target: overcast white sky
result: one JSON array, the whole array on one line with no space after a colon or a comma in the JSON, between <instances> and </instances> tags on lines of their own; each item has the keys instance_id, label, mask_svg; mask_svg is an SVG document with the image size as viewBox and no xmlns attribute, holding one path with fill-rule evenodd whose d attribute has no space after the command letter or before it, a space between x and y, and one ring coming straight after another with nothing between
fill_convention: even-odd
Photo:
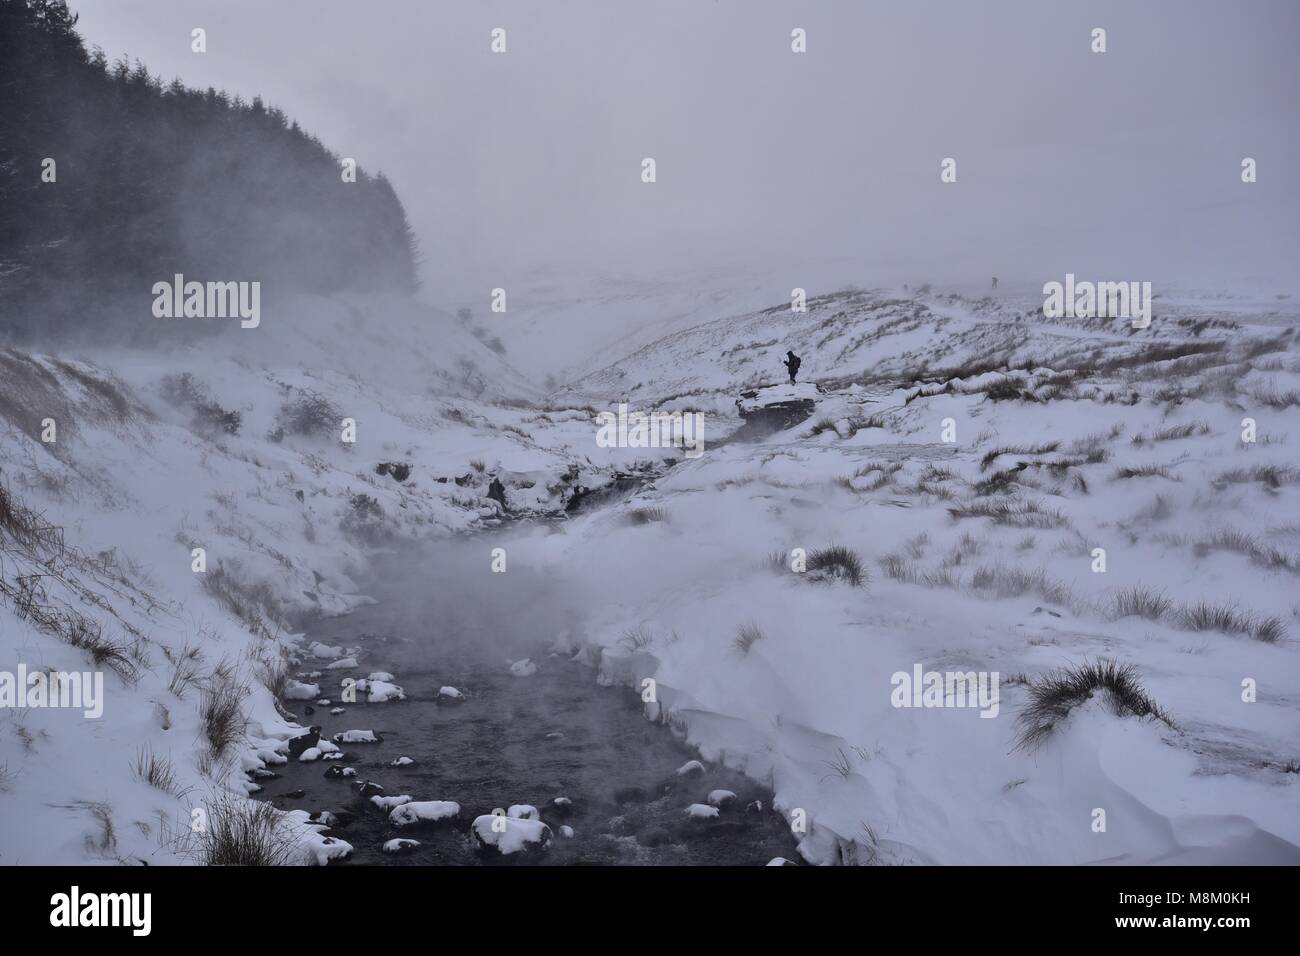
<instances>
[{"instance_id":1,"label":"overcast white sky","mask_svg":"<svg viewBox=\"0 0 1300 956\"><path fill-rule=\"evenodd\" d=\"M1231 283L1248 276L1294 277L1300 240L1300 198L1295 179L1300 130L1300 3L1289 0L1074 3L1028 0L872 2L828 0L70 0L87 41L195 86L215 86L280 107L337 152L390 175L422 241L427 297L446 302L530 275L585 276L613 267L634 275L687 266L793 268L836 261L860 284L915 276L1043 281L1065 275ZM1247 155L1259 161L1259 183L1240 183L1240 161ZM508 30L508 54L488 52L493 27ZM939 183L940 160L957 158L958 183ZM1109 52L1090 53L1090 30L1107 28ZM190 30L207 29L208 53L190 53ZM640 160L658 161L658 183L640 183ZM789 51L793 27L807 30L808 54Z\"/></svg>"}]
</instances>

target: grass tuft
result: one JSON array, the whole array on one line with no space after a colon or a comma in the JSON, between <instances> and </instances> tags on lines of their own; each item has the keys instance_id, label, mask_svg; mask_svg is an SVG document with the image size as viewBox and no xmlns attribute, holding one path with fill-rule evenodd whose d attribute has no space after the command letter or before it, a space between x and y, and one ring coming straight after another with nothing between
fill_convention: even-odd
<instances>
[{"instance_id":1,"label":"grass tuft","mask_svg":"<svg viewBox=\"0 0 1300 956\"><path fill-rule=\"evenodd\" d=\"M642 526L657 522L666 522L670 519L668 509L660 506L634 508L625 514L624 519L625 523L632 526Z\"/></svg>"},{"instance_id":2,"label":"grass tuft","mask_svg":"<svg viewBox=\"0 0 1300 956\"><path fill-rule=\"evenodd\" d=\"M212 754L219 756L223 754L233 745L244 737L245 720L242 710L242 701L247 693L247 688L237 682L230 673L220 672L214 675L209 687L202 694L200 705L200 722L202 732Z\"/></svg>"},{"instance_id":3,"label":"grass tuft","mask_svg":"<svg viewBox=\"0 0 1300 956\"><path fill-rule=\"evenodd\" d=\"M1018 749L1032 750L1042 745L1057 726L1078 706L1099 694L1115 716L1152 717L1172 728L1176 727L1167 714L1145 692L1138 681L1136 669L1131 665L1119 665L1113 660L1103 660L1095 663L1062 668L1033 682L1029 688L1029 701L1019 716Z\"/></svg>"},{"instance_id":4,"label":"grass tuft","mask_svg":"<svg viewBox=\"0 0 1300 956\"><path fill-rule=\"evenodd\" d=\"M282 866L292 861L298 842L294 828L283 820L281 812L268 803L228 795L207 805L207 825L197 836L197 856L200 864L210 866Z\"/></svg>"},{"instance_id":5,"label":"grass tuft","mask_svg":"<svg viewBox=\"0 0 1300 956\"><path fill-rule=\"evenodd\" d=\"M814 550L807 555L807 572L816 575L818 580L843 580L855 587L863 585L868 576L866 569L860 557L852 550L844 546L835 545L822 549Z\"/></svg>"},{"instance_id":6,"label":"grass tuft","mask_svg":"<svg viewBox=\"0 0 1300 956\"><path fill-rule=\"evenodd\" d=\"M1115 619L1134 616L1150 620L1158 620L1166 616L1172 608L1172 602L1162 593L1140 586L1134 586L1122 590L1115 595L1111 615Z\"/></svg>"},{"instance_id":7,"label":"grass tuft","mask_svg":"<svg viewBox=\"0 0 1300 956\"><path fill-rule=\"evenodd\" d=\"M732 640L732 648L742 655L747 655L756 642L766 639L766 635L755 622L747 622L738 628L737 636Z\"/></svg>"}]
</instances>

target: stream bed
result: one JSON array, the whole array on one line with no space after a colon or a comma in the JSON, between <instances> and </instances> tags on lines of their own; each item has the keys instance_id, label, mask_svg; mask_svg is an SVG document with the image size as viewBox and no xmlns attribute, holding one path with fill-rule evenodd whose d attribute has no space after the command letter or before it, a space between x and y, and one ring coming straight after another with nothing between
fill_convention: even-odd
<instances>
[{"instance_id":1,"label":"stream bed","mask_svg":"<svg viewBox=\"0 0 1300 956\"><path fill-rule=\"evenodd\" d=\"M280 776L261 780L261 797L281 808L333 812L342 822L330 832L355 847L350 864L424 865L544 864L763 865L775 858L800 859L783 817L771 808L771 793L740 773L707 764L679 774L697 755L668 729L645 719L638 696L631 688L598 686L594 668L561 655L548 655L542 643L530 658L537 670L525 677L512 674L507 657L473 636L470 615L459 617L458 640L446 641L445 615L434 609L403 607L390 596L345 618L322 621L308 632L308 640L362 649L355 669L324 669L325 661L304 664L332 705L295 701L287 706L304 726L320 726L322 740L349 730L372 730L383 739L379 743L341 744L345 759L290 763L269 768ZM551 831L550 845L505 855L480 845L470 827L476 817L519 804L534 806ZM455 819L398 827L359 790L365 780L383 786L385 797L408 795L416 801L455 801L461 808ZM380 703L343 704L338 698L341 679L390 672L407 699ZM399 838L420 843L402 855L382 852L385 842ZM711 793L721 805L713 818L687 813L692 804L708 805ZM438 697L445 685L464 693L463 701ZM354 768L355 776L326 778L343 767ZM411 758L410 766L391 765L399 757ZM731 791L735 798L720 797L714 791Z\"/></svg>"}]
</instances>

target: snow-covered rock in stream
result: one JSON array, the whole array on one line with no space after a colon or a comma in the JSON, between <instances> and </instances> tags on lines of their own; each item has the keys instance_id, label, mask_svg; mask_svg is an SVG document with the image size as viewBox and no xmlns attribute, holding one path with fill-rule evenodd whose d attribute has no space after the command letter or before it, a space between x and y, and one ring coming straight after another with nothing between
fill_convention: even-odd
<instances>
[{"instance_id":1,"label":"snow-covered rock in stream","mask_svg":"<svg viewBox=\"0 0 1300 956\"><path fill-rule=\"evenodd\" d=\"M314 700L320 696L320 688L318 684L305 683L290 679L286 684L283 695L288 700Z\"/></svg>"},{"instance_id":2,"label":"snow-covered rock in stream","mask_svg":"<svg viewBox=\"0 0 1300 956\"><path fill-rule=\"evenodd\" d=\"M460 812L460 805L453 801L413 801L394 808L388 818L392 825L400 827L441 822L458 816Z\"/></svg>"},{"instance_id":3,"label":"snow-covered rock in stream","mask_svg":"<svg viewBox=\"0 0 1300 956\"><path fill-rule=\"evenodd\" d=\"M723 789L715 789L708 794L707 803L712 806L721 808L736 800L737 796L734 791Z\"/></svg>"},{"instance_id":4,"label":"snow-covered rock in stream","mask_svg":"<svg viewBox=\"0 0 1300 956\"><path fill-rule=\"evenodd\" d=\"M689 816L695 819L712 819L718 817L720 812L717 807L705 804L695 803L686 808L685 812Z\"/></svg>"},{"instance_id":5,"label":"snow-covered rock in stream","mask_svg":"<svg viewBox=\"0 0 1300 956\"><path fill-rule=\"evenodd\" d=\"M375 795L370 798L370 803L381 810L390 811L396 808L412 802L414 798L409 795L401 795L391 796Z\"/></svg>"},{"instance_id":6,"label":"snow-covered rock in stream","mask_svg":"<svg viewBox=\"0 0 1300 956\"><path fill-rule=\"evenodd\" d=\"M499 814L488 814L477 817L473 822L471 831L481 847L494 849L502 854L507 855L531 849L543 849L549 845L552 839L552 832L548 826L539 820L515 818Z\"/></svg>"},{"instance_id":7,"label":"snow-covered rock in stream","mask_svg":"<svg viewBox=\"0 0 1300 956\"><path fill-rule=\"evenodd\" d=\"M403 838L394 838L386 841L382 846L382 852L389 855L401 855L409 853L421 846L420 842L415 840Z\"/></svg>"},{"instance_id":8,"label":"snow-covered rock in stream","mask_svg":"<svg viewBox=\"0 0 1300 956\"><path fill-rule=\"evenodd\" d=\"M509 667L509 672L516 677L527 677L532 676L537 673L537 665L529 658L525 658L511 663Z\"/></svg>"},{"instance_id":9,"label":"snow-covered rock in stream","mask_svg":"<svg viewBox=\"0 0 1300 956\"><path fill-rule=\"evenodd\" d=\"M307 810L295 809L284 813L277 825L293 837L298 857L297 862L310 865L323 865L350 857L354 851L352 845L342 840L322 833L328 827L319 814L315 818Z\"/></svg>"},{"instance_id":10,"label":"snow-covered rock in stream","mask_svg":"<svg viewBox=\"0 0 1300 956\"><path fill-rule=\"evenodd\" d=\"M676 770L676 776L686 776L694 774L705 774L705 766L698 760L692 760L688 761Z\"/></svg>"},{"instance_id":11,"label":"snow-covered rock in stream","mask_svg":"<svg viewBox=\"0 0 1300 956\"><path fill-rule=\"evenodd\" d=\"M515 819L537 820L541 817L538 810L534 805L520 804L510 806L507 810L507 817Z\"/></svg>"},{"instance_id":12,"label":"snow-covered rock in stream","mask_svg":"<svg viewBox=\"0 0 1300 956\"><path fill-rule=\"evenodd\" d=\"M454 702L459 702L465 700L465 694L456 688L451 686L441 686L438 692L438 698Z\"/></svg>"},{"instance_id":13,"label":"snow-covered rock in stream","mask_svg":"<svg viewBox=\"0 0 1300 956\"><path fill-rule=\"evenodd\" d=\"M388 765L392 767L407 767L412 766L417 762L410 757L404 755L393 759Z\"/></svg>"},{"instance_id":14,"label":"snow-covered rock in stream","mask_svg":"<svg viewBox=\"0 0 1300 956\"><path fill-rule=\"evenodd\" d=\"M333 743L338 744L382 743L382 737L372 730L354 729L333 734Z\"/></svg>"},{"instance_id":15,"label":"snow-covered rock in stream","mask_svg":"<svg viewBox=\"0 0 1300 956\"><path fill-rule=\"evenodd\" d=\"M405 694L401 687L388 681L363 679L353 682L356 691L367 694L367 702L374 703L405 700Z\"/></svg>"}]
</instances>

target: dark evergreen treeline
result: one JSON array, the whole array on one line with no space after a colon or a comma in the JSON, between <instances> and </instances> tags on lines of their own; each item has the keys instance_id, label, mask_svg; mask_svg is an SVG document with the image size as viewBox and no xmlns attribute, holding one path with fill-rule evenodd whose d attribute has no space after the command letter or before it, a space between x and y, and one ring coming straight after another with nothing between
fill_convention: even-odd
<instances>
[{"instance_id":1,"label":"dark evergreen treeline","mask_svg":"<svg viewBox=\"0 0 1300 956\"><path fill-rule=\"evenodd\" d=\"M342 182L340 159L280 111L212 89L189 89L177 80L166 86L142 64L109 63L101 51L87 52L65 0L0 0L0 331L19 334L112 323L118 330L150 338L161 333L151 315L152 284L182 272L189 281L261 281L265 297L296 291L375 290L412 291L416 284L416 248L402 205L386 178L358 171L355 184ZM42 182L43 160L54 159L57 182Z\"/></svg>"}]
</instances>

